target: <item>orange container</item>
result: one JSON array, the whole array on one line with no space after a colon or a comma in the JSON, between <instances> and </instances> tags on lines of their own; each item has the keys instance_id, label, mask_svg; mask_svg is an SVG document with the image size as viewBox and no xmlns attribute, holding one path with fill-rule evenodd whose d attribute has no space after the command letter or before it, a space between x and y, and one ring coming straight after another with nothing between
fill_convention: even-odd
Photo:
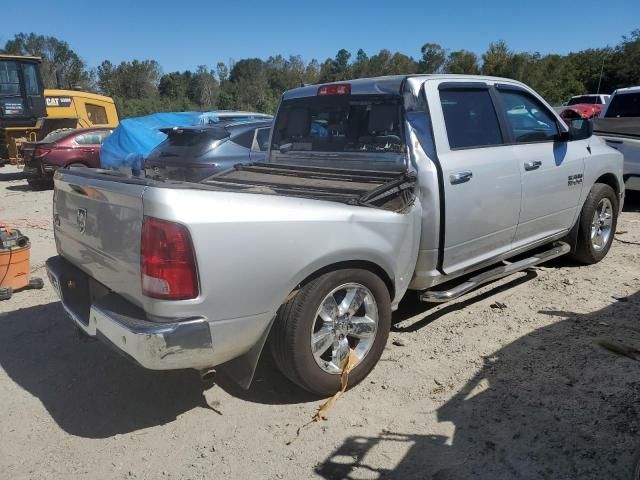
<instances>
[{"instance_id":1,"label":"orange container","mask_svg":"<svg viewBox=\"0 0 640 480\"><path fill-rule=\"evenodd\" d=\"M10 288L14 290L22 289L28 287L30 283L30 243L28 238L16 230L5 227L0 227L0 288Z\"/></svg>"}]
</instances>

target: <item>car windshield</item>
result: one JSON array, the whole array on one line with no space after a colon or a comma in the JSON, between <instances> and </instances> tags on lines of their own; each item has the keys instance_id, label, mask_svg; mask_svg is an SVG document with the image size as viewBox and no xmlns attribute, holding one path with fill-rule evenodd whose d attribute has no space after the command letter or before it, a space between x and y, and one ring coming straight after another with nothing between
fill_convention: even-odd
<instances>
[{"instance_id":1,"label":"car windshield","mask_svg":"<svg viewBox=\"0 0 640 480\"><path fill-rule=\"evenodd\" d=\"M601 104L600 97L597 95L584 95L571 98L567 104L568 106L580 104Z\"/></svg>"},{"instance_id":2,"label":"car windshield","mask_svg":"<svg viewBox=\"0 0 640 480\"><path fill-rule=\"evenodd\" d=\"M309 97L287 100L282 103L274 129L272 144L272 150L283 155L296 152L311 154L337 153L341 152L401 155L404 150L401 131L401 97L392 95L335 95Z\"/></svg>"},{"instance_id":3,"label":"car windshield","mask_svg":"<svg viewBox=\"0 0 640 480\"><path fill-rule=\"evenodd\" d=\"M635 93L616 94L613 98L606 112L606 117L640 117L640 92L633 92Z\"/></svg>"}]
</instances>

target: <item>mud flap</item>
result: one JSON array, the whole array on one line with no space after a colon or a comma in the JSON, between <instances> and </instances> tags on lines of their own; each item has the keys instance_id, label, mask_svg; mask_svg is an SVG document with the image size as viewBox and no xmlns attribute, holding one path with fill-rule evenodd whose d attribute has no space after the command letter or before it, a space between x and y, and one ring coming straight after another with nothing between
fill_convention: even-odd
<instances>
[{"instance_id":1,"label":"mud flap","mask_svg":"<svg viewBox=\"0 0 640 480\"><path fill-rule=\"evenodd\" d=\"M259 339L249 351L243 355L221 365L217 370L223 372L238 384L238 385L247 391L251 385L259 359L272 327L275 317L274 315L267 327Z\"/></svg>"}]
</instances>

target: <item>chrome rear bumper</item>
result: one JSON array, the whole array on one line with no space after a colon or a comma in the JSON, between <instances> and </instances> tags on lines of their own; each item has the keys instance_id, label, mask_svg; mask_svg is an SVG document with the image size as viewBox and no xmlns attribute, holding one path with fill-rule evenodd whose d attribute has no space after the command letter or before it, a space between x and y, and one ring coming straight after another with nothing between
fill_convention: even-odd
<instances>
[{"instance_id":1,"label":"chrome rear bumper","mask_svg":"<svg viewBox=\"0 0 640 480\"><path fill-rule=\"evenodd\" d=\"M67 315L88 335L106 340L120 351L147 369L160 370L187 368L204 368L216 365L210 327L206 319L198 318L179 320L169 323L151 322L147 320L143 310L114 293L108 293L91 302L89 277L61 256L56 256L47 260L48 277L60 297L62 305Z\"/></svg>"}]
</instances>

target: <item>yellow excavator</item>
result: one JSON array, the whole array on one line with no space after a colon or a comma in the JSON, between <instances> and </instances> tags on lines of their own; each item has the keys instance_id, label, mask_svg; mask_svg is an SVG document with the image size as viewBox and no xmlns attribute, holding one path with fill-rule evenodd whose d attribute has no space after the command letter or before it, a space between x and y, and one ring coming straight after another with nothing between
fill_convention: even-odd
<instances>
[{"instance_id":1,"label":"yellow excavator","mask_svg":"<svg viewBox=\"0 0 640 480\"><path fill-rule=\"evenodd\" d=\"M64 128L83 128L97 126L116 127L120 121L113 98L80 91L55 89L44 89L40 68L42 62L39 57L31 57L0 54L0 167L9 162L15 164L20 163L22 156L22 143L41 140L52 131Z\"/></svg>"}]
</instances>

